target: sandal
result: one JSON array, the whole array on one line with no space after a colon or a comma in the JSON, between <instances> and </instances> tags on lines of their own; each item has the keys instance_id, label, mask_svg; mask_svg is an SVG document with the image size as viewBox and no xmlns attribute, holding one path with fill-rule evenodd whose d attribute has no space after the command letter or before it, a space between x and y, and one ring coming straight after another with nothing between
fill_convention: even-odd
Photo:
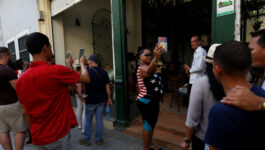
<instances>
[{"instance_id":1,"label":"sandal","mask_svg":"<svg viewBox=\"0 0 265 150\"><path fill-rule=\"evenodd\" d=\"M156 145L153 145L149 147L149 150L162 150L162 148L161 148Z\"/></svg>"}]
</instances>

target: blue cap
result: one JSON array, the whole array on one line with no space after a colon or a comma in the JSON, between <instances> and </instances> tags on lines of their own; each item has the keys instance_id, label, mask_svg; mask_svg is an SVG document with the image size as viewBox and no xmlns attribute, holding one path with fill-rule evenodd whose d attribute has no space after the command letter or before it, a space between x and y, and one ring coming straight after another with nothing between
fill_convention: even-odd
<instances>
[{"instance_id":1,"label":"blue cap","mask_svg":"<svg viewBox=\"0 0 265 150\"><path fill-rule=\"evenodd\" d=\"M97 55L95 54L93 54L89 56L88 60L94 61L96 63L100 62L99 61L99 59Z\"/></svg>"}]
</instances>

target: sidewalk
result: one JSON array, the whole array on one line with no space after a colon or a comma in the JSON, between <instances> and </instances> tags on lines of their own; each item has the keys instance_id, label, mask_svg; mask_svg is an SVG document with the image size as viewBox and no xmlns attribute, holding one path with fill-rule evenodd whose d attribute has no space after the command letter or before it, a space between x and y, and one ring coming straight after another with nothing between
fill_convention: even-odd
<instances>
[{"instance_id":1,"label":"sidewalk","mask_svg":"<svg viewBox=\"0 0 265 150\"><path fill-rule=\"evenodd\" d=\"M71 140L73 148L71 149L76 150L89 150L87 149L96 150L141 150L142 148L142 140L125 134L121 132L117 131L113 129L107 128L104 129L104 137L103 135L104 140L104 144L100 145L96 145L95 143L94 136L92 136L92 140L91 141L92 145L90 146L84 146L79 144L79 139L82 138L83 134L80 132L82 131L77 128L75 128L71 130ZM36 148L32 145L25 145L24 148L24 150L36 150ZM13 140L14 134L15 133L11 133L12 139ZM0 145L0 150L4 150L3 149ZM14 147L14 140L13 142L12 140L12 142ZM91 134L94 135L94 134L95 133Z\"/></svg>"}]
</instances>

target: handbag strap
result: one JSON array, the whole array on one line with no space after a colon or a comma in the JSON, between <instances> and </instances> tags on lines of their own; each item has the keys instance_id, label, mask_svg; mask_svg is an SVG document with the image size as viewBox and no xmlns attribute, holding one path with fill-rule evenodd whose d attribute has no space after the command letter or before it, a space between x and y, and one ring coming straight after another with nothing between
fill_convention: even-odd
<instances>
[{"instance_id":1,"label":"handbag strap","mask_svg":"<svg viewBox=\"0 0 265 150\"><path fill-rule=\"evenodd\" d=\"M93 67L91 67L95 72L100 79L101 81L102 79L102 77L97 70Z\"/></svg>"}]
</instances>

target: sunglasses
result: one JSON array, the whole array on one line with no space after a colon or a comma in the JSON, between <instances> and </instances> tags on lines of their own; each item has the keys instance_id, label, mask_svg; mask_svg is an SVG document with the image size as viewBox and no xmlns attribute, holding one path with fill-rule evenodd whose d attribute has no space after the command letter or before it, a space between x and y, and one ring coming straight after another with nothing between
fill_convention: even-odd
<instances>
[{"instance_id":1,"label":"sunglasses","mask_svg":"<svg viewBox=\"0 0 265 150\"><path fill-rule=\"evenodd\" d=\"M144 56L148 57L151 56L151 57L154 56L150 53L144 53Z\"/></svg>"}]
</instances>

